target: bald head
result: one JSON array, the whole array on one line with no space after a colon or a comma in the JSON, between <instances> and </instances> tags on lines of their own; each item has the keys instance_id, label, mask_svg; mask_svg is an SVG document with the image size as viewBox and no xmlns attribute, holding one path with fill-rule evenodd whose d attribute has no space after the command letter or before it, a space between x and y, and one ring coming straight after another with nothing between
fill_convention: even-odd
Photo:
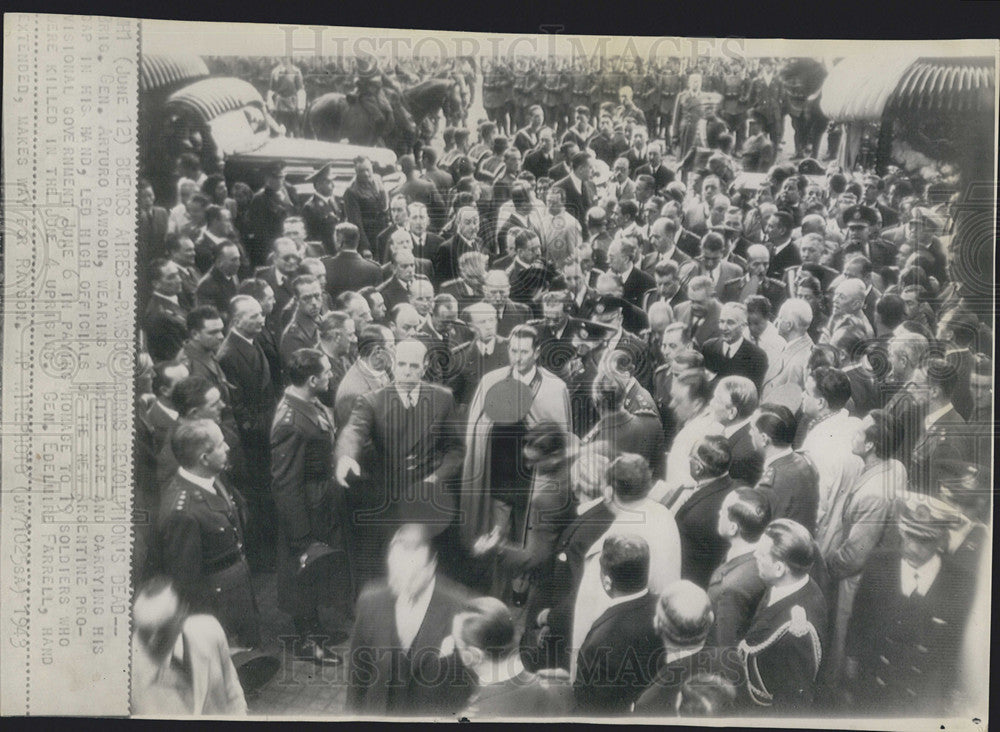
<instances>
[{"instance_id":1,"label":"bald head","mask_svg":"<svg viewBox=\"0 0 1000 732\"><path fill-rule=\"evenodd\" d=\"M661 301L657 301L650 306L648 313L649 327L653 332L660 333L672 322L672 312L668 303Z\"/></svg>"},{"instance_id":2,"label":"bald head","mask_svg":"<svg viewBox=\"0 0 1000 732\"><path fill-rule=\"evenodd\" d=\"M780 307L776 321L776 326L780 334L787 340L792 340L804 334L811 324L813 316L812 307L807 301L799 298L791 298L783 303Z\"/></svg>"},{"instance_id":3,"label":"bald head","mask_svg":"<svg viewBox=\"0 0 1000 732\"><path fill-rule=\"evenodd\" d=\"M668 649L683 649L702 646L714 621L714 616L709 598L705 591L689 580L678 580L667 587L659 598L654 616L654 628Z\"/></svg>"},{"instance_id":4,"label":"bald head","mask_svg":"<svg viewBox=\"0 0 1000 732\"><path fill-rule=\"evenodd\" d=\"M853 313L859 311L863 304L866 293L866 285L862 280L854 278L849 278L838 284L834 291L833 302L835 309L844 312Z\"/></svg>"},{"instance_id":5,"label":"bald head","mask_svg":"<svg viewBox=\"0 0 1000 732\"><path fill-rule=\"evenodd\" d=\"M803 217L801 225L801 231L803 235L810 234L824 234L826 230L826 222L824 218L818 214L809 214Z\"/></svg>"}]
</instances>

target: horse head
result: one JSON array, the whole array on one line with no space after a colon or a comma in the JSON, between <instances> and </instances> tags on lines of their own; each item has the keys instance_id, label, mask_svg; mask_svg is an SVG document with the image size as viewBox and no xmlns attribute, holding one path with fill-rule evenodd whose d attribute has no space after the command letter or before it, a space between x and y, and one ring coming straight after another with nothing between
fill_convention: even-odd
<instances>
[{"instance_id":1,"label":"horse head","mask_svg":"<svg viewBox=\"0 0 1000 732\"><path fill-rule=\"evenodd\" d=\"M445 93L442 99L441 108L447 123L451 126L459 126L465 117L469 93L464 80L461 76L457 75L450 80L450 86L445 88Z\"/></svg>"}]
</instances>

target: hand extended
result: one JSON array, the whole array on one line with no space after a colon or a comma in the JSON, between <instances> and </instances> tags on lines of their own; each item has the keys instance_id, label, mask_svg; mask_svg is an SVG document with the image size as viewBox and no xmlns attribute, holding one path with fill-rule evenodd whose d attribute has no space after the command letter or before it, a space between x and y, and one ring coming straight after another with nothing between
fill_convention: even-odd
<instances>
[{"instance_id":1,"label":"hand extended","mask_svg":"<svg viewBox=\"0 0 1000 732\"><path fill-rule=\"evenodd\" d=\"M360 476L360 467L356 460L350 456L344 455L338 460L335 470L335 476L338 483L344 487L348 486L347 480L350 475Z\"/></svg>"},{"instance_id":2,"label":"hand extended","mask_svg":"<svg viewBox=\"0 0 1000 732\"><path fill-rule=\"evenodd\" d=\"M472 549L473 556L480 556L492 550L498 545L500 538L499 532L495 527L489 534L481 536L477 539Z\"/></svg>"}]
</instances>

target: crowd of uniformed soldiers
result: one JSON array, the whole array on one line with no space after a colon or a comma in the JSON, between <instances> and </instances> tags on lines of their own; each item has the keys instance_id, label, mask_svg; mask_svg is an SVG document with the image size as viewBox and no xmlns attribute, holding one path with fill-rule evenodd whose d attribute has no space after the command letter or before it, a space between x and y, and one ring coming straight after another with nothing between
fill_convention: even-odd
<instances>
[{"instance_id":1,"label":"crowd of uniformed soldiers","mask_svg":"<svg viewBox=\"0 0 1000 732\"><path fill-rule=\"evenodd\" d=\"M282 163L269 167L263 188L245 197L190 169L172 209L160 208L144 183L139 196L140 273L141 365L137 412L137 573L170 575L192 604L217 616L236 645L262 643L251 575L278 571L279 605L293 619L298 657L337 665L363 583L381 577L393 527L409 522L433 527L439 571L481 593L528 606L521 664L565 666L578 708L593 713L672 713L679 688L697 675L713 690L711 710L917 714L960 708L967 623L989 534L992 421L991 313L976 310L951 235L954 191L946 181L825 169L816 159L774 164L780 97L772 78L726 62L708 62L696 87L675 63L650 68L613 59L608 69L543 60L483 66L483 100L492 117L477 131L446 129L445 146L399 159L407 181L388 191L364 158L343 198L334 197L329 167L316 172L306 201L286 183ZM722 94L722 103L696 121L684 157L671 156L658 136L686 129L674 116L684 91ZM598 632L601 617L623 602L639 604L616 633ZM654 641L643 669L611 661L649 637ZM737 147L742 117L752 106L754 126ZM461 523L482 509L482 535ZM595 707L597 688L618 689ZM764 171L748 188L740 172Z\"/></svg>"}]
</instances>

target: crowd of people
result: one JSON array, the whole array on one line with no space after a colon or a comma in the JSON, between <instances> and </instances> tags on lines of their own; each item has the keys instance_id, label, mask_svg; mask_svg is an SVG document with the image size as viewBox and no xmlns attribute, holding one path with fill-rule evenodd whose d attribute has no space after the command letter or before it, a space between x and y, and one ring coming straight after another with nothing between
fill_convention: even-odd
<instances>
[{"instance_id":1,"label":"crowd of people","mask_svg":"<svg viewBox=\"0 0 1000 732\"><path fill-rule=\"evenodd\" d=\"M197 693L199 710L242 711L246 706L219 644L255 649L263 634L251 577L276 571L279 607L293 619L292 656L323 666L347 665L347 712L374 715L466 716L868 714L941 716L962 704L961 655L983 555L989 552L992 427L991 313L978 311L960 276L961 254L949 248L954 191L944 182L823 167L815 158L774 163L781 136L758 107L742 133L724 117L641 118L622 98L617 106L578 104L572 125L534 104L523 119L484 120L476 131L447 129L443 145L398 159L405 182L389 191L364 157L343 197L334 197L330 167L315 172L312 196L302 201L274 163L259 191L199 172L196 159L179 160L176 206L161 209L147 183L139 189L140 365L136 422L136 583L136 630L151 666L176 669L178 641L196 660L199 631L208 645L204 670L222 689ZM738 172L764 172L753 189L738 186ZM486 67L484 101L502 69ZM596 160L606 163L611 177L595 183ZM670 147L675 126L687 150Z\"/></svg>"}]
</instances>

